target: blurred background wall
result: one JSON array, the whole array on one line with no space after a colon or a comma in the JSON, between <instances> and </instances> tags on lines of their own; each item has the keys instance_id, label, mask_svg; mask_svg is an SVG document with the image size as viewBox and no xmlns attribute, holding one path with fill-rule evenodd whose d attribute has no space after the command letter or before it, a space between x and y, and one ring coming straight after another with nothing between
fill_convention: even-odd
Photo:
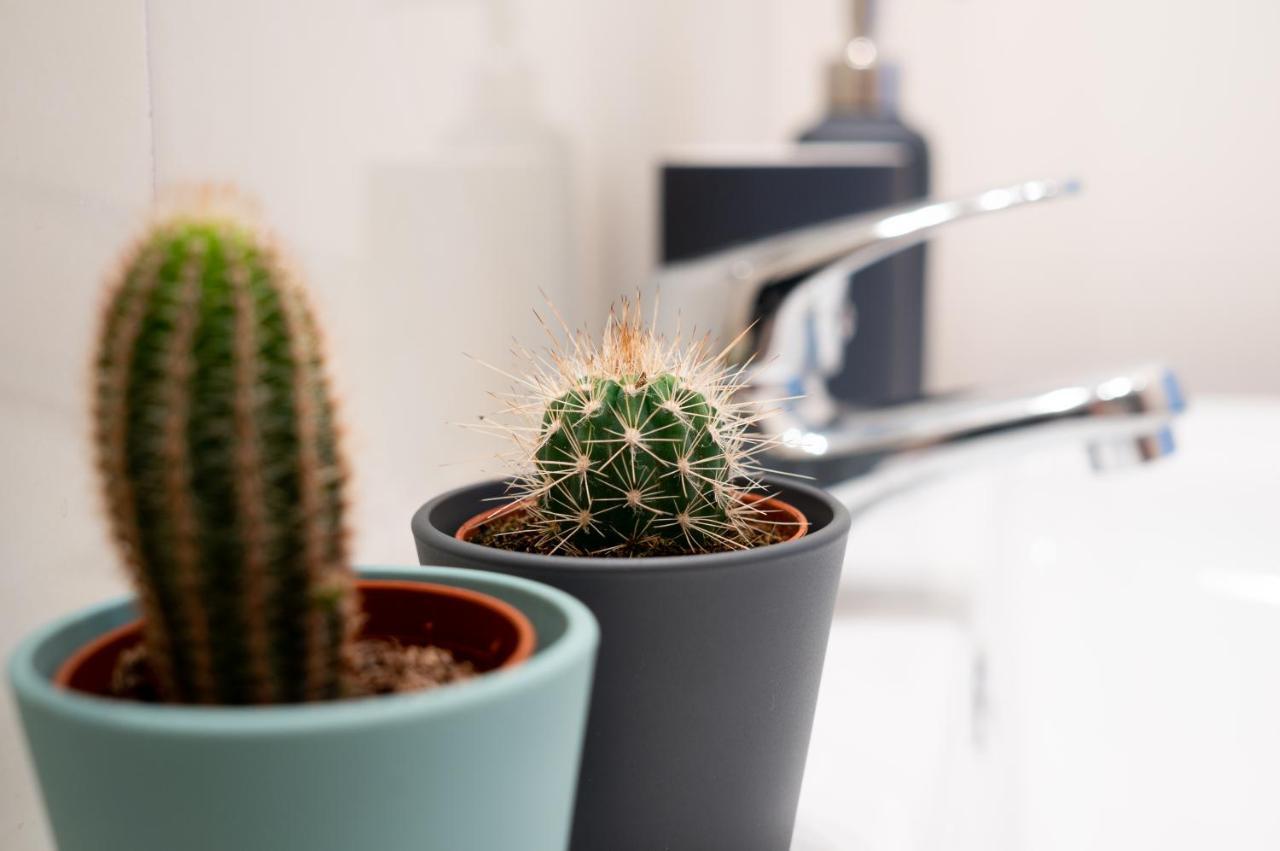
<instances>
[{"instance_id":1,"label":"blurred background wall","mask_svg":"<svg viewBox=\"0 0 1280 851\"><path fill-rule=\"evenodd\" d=\"M509 21L478 0L118 0L109 4L53 0L2 0L0 9L0 408L3 412L6 528L0 577L7 595L39 594L32 571L70 583L78 570L104 574L85 443L85 369L103 273L158 189L192 179L231 179L256 196L305 269L329 326L357 458L361 559L407 561L409 511L434 490L475 476L494 447L450 424L494 407L485 394L507 383L460 354L509 363L508 338L539 341L530 313L544 288L573 318L597 323L611 295L633 289L649 272L655 251L655 165L664 149L698 143L761 143L788 139L822 110L822 68L846 37L841 0L512 0ZM1280 391L1280 242L1272 234L1280 178L1273 147L1280 124L1272 46L1280 37L1280 5L1268 0L1077 0L883 0L877 29L882 51L903 66L903 112L932 141L939 191L956 192L1027 177L1079 175L1088 185L1082 200L944 234L931 254L930 384L942 388L1158 356L1180 366L1193 391ZM477 156L508 157L518 192L491 177L464 178ZM524 81L500 95L502 121L475 115L493 77ZM502 151L506 119L518 126L519 151Z\"/></svg>"}]
</instances>

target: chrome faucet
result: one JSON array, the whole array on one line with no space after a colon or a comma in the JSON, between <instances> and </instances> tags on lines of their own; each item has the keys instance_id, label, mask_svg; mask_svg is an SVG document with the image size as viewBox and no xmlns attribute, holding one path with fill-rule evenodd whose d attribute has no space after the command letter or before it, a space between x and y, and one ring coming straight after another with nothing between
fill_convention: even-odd
<instances>
[{"instance_id":1,"label":"chrome faucet","mask_svg":"<svg viewBox=\"0 0 1280 851\"><path fill-rule=\"evenodd\" d=\"M722 336L751 325L729 352L744 372L747 394L780 405L779 415L764 421L774 440L768 465L805 473L826 484L856 480L858 499L869 500L959 464L1046 440L1075 439L1085 444L1096 469L1157 458L1174 451L1170 423L1185 404L1174 372L1155 364L1006 392L967 392L872 409L856 409L830 396L826 380L842 371L845 345L858 326L845 291L852 274L898 251L920 243L936 229L953 222L1076 194L1078 182L1039 180L1003 187L952 200L917 202L811 226L666 267L657 277L662 299L705 321ZM803 276L768 313L762 312L760 294L770 283Z\"/></svg>"}]
</instances>

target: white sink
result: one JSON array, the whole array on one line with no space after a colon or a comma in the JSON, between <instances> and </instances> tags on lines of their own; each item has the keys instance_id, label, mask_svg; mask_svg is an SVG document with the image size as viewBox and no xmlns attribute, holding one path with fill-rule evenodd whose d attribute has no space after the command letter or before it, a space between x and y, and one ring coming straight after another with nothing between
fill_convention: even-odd
<instances>
[{"instance_id":1,"label":"white sink","mask_svg":"<svg viewBox=\"0 0 1280 851\"><path fill-rule=\"evenodd\" d=\"M1096 476L1077 447L1063 447L888 502L856 524L815 727L796 843L796 851L848 849L1014 849L1018 851L1280 849L1280 492L1280 400L1201 400L1178 425L1179 455L1153 465Z\"/></svg>"},{"instance_id":2,"label":"white sink","mask_svg":"<svg viewBox=\"0 0 1280 851\"><path fill-rule=\"evenodd\" d=\"M1280 490L1280 402L1206 401L1191 412L1179 430L1180 455L1144 470L1094 478L1066 454L1030 459L1010 473L1001 509L1006 531L992 591L1001 613L991 632L993 685L1008 708L1007 767L1013 780L1019 847L1039 851L1063 849L1280 849Z\"/></svg>"}]
</instances>

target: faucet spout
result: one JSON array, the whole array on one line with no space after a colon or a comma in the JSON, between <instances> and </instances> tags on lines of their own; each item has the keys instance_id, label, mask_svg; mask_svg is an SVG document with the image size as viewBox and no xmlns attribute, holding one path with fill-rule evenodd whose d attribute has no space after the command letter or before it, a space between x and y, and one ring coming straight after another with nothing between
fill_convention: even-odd
<instances>
[{"instance_id":1,"label":"faucet spout","mask_svg":"<svg viewBox=\"0 0 1280 851\"><path fill-rule=\"evenodd\" d=\"M1074 441L1086 445L1094 469L1109 469L1118 465L1155 460L1173 452L1171 422L1186 406L1177 375L1162 365L1146 365L1134 369L1097 374L1070 381L1005 391L976 391L952 394L873 410L845 410L831 422L816 428L784 412L771 426L772 457L828 483L857 479L849 495L852 502L875 499L940 474L995 460L1053 442Z\"/></svg>"}]
</instances>

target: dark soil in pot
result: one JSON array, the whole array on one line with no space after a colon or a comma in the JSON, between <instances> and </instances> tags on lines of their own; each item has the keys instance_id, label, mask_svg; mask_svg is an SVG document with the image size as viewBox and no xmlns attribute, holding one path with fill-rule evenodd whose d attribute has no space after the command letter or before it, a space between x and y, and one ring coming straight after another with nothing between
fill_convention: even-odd
<instances>
[{"instance_id":1,"label":"dark soil in pot","mask_svg":"<svg viewBox=\"0 0 1280 851\"><path fill-rule=\"evenodd\" d=\"M464 680L484 672L517 665L533 653L535 642L534 628L520 611L494 597L465 589L436 584L382 580L362 580L357 583L365 622L347 660L348 697L416 691ZM141 621L134 621L101 636L68 659L56 674L57 684L98 696L157 701L156 687L147 667Z\"/></svg>"}]
</instances>

